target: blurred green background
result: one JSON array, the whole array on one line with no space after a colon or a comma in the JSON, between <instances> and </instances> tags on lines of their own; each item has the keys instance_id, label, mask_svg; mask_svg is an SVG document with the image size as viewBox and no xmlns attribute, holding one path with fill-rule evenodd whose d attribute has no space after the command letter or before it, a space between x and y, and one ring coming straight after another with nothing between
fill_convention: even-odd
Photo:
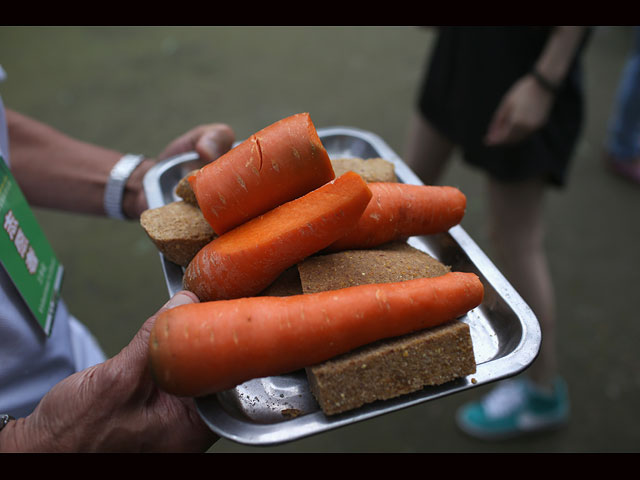
<instances>
[{"instance_id":1,"label":"blurred green background","mask_svg":"<svg viewBox=\"0 0 640 480\"><path fill-rule=\"evenodd\" d=\"M378 133L402 157L408 121L434 36L433 29L409 27L0 27L0 63L9 76L0 88L5 105L48 123L70 135L118 150L155 156L171 140L200 123L228 122L239 140L289 114L308 111L317 127L347 125ZM600 27L596 29L586 54L587 121L572 167L570 184L565 190L550 192L547 205L548 247L558 298L561 369L571 389L573 415L569 427L555 433L502 443L483 443L466 437L454 427L453 416L458 405L485 392L486 386L284 445L272 447L247 447L222 439L212 447L211 452L579 452L639 451L640 445L636 407L640 405L639 332L636 298L640 284L639 221L640 189L606 173L600 161L614 90L633 38L629 27ZM43 210L35 211L67 270L62 293L71 311L93 331L109 356L115 354L128 342L145 319L168 299L158 255L138 224ZM491 257L486 236L483 176L456 159L444 181L462 189L468 197L468 212L462 225Z\"/></svg>"}]
</instances>

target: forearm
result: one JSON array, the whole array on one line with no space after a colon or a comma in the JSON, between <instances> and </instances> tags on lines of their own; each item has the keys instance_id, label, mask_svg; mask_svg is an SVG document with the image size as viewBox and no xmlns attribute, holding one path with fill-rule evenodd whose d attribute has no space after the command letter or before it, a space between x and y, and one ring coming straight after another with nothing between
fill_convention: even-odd
<instances>
[{"instance_id":1,"label":"forearm","mask_svg":"<svg viewBox=\"0 0 640 480\"><path fill-rule=\"evenodd\" d=\"M581 26L559 26L554 28L544 49L541 55L536 62L534 67L542 76L555 85L560 85L564 80L568 72L572 62L586 32L587 27Z\"/></svg>"},{"instance_id":2,"label":"forearm","mask_svg":"<svg viewBox=\"0 0 640 480\"><path fill-rule=\"evenodd\" d=\"M10 142L10 155L12 171L29 202L35 206L88 214L105 215L103 202L105 187L111 170L123 153L77 140L33 119L7 109L7 119ZM128 218L137 218L146 205L142 188L142 179L147 170L153 165L153 161L147 159L135 170L127 183L123 200L123 208Z\"/></svg>"}]
</instances>

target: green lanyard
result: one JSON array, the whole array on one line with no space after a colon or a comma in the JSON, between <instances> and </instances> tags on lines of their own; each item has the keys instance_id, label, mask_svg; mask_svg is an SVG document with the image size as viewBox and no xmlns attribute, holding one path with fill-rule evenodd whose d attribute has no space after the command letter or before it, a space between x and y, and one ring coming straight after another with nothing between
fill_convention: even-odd
<instances>
[{"instance_id":1,"label":"green lanyard","mask_svg":"<svg viewBox=\"0 0 640 480\"><path fill-rule=\"evenodd\" d=\"M40 227L30 207L7 165L0 155L0 217L3 227L0 233L0 260L35 319L47 335L50 335L63 277L63 269L46 237Z\"/></svg>"}]
</instances>

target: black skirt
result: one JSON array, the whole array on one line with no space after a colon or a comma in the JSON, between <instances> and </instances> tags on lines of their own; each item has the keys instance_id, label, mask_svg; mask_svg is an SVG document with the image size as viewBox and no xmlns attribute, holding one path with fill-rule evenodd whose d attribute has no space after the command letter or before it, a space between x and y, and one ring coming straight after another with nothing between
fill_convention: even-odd
<instances>
[{"instance_id":1,"label":"black skirt","mask_svg":"<svg viewBox=\"0 0 640 480\"><path fill-rule=\"evenodd\" d=\"M530 71L541 53L551 32L551 27L526 27L441 27L418 98L418 107L423 116L438 130L461 148L465 161L483 169L498 180L515 181L542 176L553 185L560 186L565 185L569 164L581 129L583 117L583 100L580 59L584 42L573 61L569 73L557 95L547 124L527 139L515 145L486 147L483 143L490 121L504 94L521 77Z\"/></svg>"}]
</instances>

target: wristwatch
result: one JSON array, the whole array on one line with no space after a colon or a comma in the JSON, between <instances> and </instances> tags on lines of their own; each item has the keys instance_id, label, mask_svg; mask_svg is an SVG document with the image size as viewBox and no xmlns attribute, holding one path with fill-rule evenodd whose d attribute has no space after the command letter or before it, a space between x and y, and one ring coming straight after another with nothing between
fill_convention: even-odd
<instances>
[{"instance_id":1,"label":"wristwatch","mask_svg":"<svg viewBox=\"0 0 640 480\"><path fill-rule=\"evenodd\" d=\"M109 179L106 186L104 197L104 208L108 217L122 220L126 219L122 207L125 184L133 172L144 159L144 155L137 155L127 154L122 157L114 166L111 171Z\"/></svg>"}]
</instances>

